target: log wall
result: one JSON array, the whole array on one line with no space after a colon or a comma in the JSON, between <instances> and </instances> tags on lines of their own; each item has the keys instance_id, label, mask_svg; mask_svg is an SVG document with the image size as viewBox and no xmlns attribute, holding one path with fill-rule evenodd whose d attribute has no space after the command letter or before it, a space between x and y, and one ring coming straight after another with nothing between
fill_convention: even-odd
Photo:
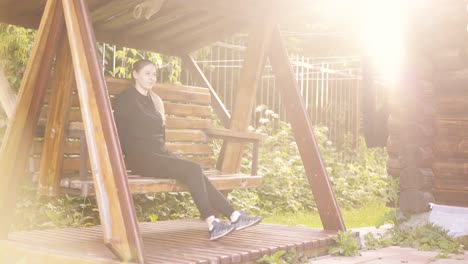
<instances>
[{"instance_id":1,"label":"log wall","mask_svg":"<svg viewBox=\"0 0 468 264\"><path fill-rule=\"evenodd\" d=\"M467 1L457 0L450 1L430 1L412 15L407 38L407 60L403 78L398 86L390 95L389 137L387 143L389 155L388 166L389 174L400 179L399 208L406 212L421 212L429 210L428 202L434 202L440 204L468 207L468 34L466 30L468 24ZM438 15L429 17L435 10Z\"/></svg>"}]
</instances>

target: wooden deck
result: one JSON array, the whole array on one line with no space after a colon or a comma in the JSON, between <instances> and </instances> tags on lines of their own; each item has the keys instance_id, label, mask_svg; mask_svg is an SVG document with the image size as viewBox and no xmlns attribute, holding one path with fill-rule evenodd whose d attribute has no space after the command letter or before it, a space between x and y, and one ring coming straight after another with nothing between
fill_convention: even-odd
<instances>
[{"instance_id":1,"label":"wooden deck","mask_svg":"<svg viewBox=\"0 0 468 264\"><path fill-rule=\"evenodd\" d=\"M151 223L140 223L140 231L143 235L146 263L246 263L253 262L264 255L272 254L280 250L295 248L299 252L309 256L324 255L327 251L327 246L333 243L332 237L336 232L326 231L304 227L291 227L279 225L263 224L233 233L216 241L209 241L205 222L194 220L174 220ZM9 235L9 240L0 240L0 263L120 263L102 242L102 233L101 226L85 228L74 228L13 233Z\"/></svg>"}]
</instances>

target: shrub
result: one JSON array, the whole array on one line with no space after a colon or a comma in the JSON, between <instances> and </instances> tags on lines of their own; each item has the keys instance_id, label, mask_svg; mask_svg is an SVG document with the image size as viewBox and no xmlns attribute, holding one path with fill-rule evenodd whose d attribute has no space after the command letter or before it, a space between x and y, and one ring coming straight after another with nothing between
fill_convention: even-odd
<instances>
[{"instance_id":1,"label":"shrub","mask_svg":"<svg viewBox=\"0 0 468 264\"><path fill-rule=\"evenodd\" d=\"M260 149L259 166L259 174L263 175L264 183L260 188L253 190L236 190L229 195L235 205L242 208L247 208L256 213L265 215L291 212L316 210L316 206L307 180L302 162L290 125L279 121L272 115L268 115L256 130L258 132L266 132L269 136L263 142ZM349 143L338 147L328 139L328 129L324 127L316 127L314 131L317 143L338 203L342 208L359 208L373 200L385 201L387 180L386 165L387 155L383 148L368 149L362 141L355 150ZM249 152L243 162L243 168L247 174L250 167L251 157ZM278 129L270 129L273 123Z\"/></svg>"}]
</instances>

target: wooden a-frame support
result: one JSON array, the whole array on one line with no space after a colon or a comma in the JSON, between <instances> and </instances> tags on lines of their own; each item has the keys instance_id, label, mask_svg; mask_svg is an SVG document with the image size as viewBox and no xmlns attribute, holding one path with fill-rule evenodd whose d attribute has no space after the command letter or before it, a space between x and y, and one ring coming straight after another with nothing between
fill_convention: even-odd
<instances>
[{"instance_id":1,"label":"wooden a-frame support","mask_svg":"<svg viewBox=\"0 0 468 264\"><path fill-rule=\"evenodd\" d=\"M58 52L52 85L55 92L60 93L65 99L71 92L71 81L73 77L69 71L73 68L80 102L90 158L105 243L122 261L144 263L142 241L138 228L132 197L128 187L126 172L114 123L104 77L98 62L96 43L87 5L85 0L48 0L45 9L32 55L27 67L18 100L17 108L8 126L0 152L0 174L4 180L0 192L0 203L2 214L0 238L7 238L15 206L16 191L18 187L19 177L23 175L35 128L44 99L48 78L51 74L52 65L60 33L68 33L69 44L64 39ZM52 100L51 120L47 124L44 151L52 158L48 161L43 159L41 163L49 168L41 168L45 174L50 169L57 169L60 164L60 159L55 151L61 152L61 143L66 115L57 112L69 106L69 99L60 101L57 93ZM48 179L57 184L57 173ZM73 61L73 67L69 64Z\"/></svg>"},{"instance_id":2,"label":"wooden a-frame support","mask_svg":"<svg viewBox=\"0 0 468 264\"><path fill-rule=\"evenodd\" d=\"M324 165L322 161L311 123L304 105L303 99L299 91L284 43L281 37L279 29L276 25L266 22L252 31L250 35L244 64L230 122L230 128L234 130L246 131L251 119L251 112L254 106L257 84L261 74L267 57L270 61L290 123L292 127L305 169L306 175L310 184L318 209L324 229L329 230L346 230L345 226ZM218 169L229 172L239 172L243 148L243 143L225 141L218 162Z\"/></svg>"}]
</instances>

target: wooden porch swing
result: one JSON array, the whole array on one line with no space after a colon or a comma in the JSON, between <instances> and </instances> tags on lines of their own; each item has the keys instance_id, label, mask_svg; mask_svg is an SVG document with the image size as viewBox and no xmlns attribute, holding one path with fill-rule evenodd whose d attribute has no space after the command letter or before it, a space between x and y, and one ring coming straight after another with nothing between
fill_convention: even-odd
<instances>
[{"instance_id":1,"label":"wooden porch swing","mask_svg":"<svg viewBox=\"0 0 468 264\"><path fill-rule=\"evenodd\" d=\"M160 84L155 89L165 101L168 114L168 145L171 150L184 154L208 168L214 165L206 141L207 135L225 139L215 171L209 177L219 189L255 187L261 183L261 177L256 175L256 160L252 162L252 175L239 174L240 164L245 142L252 142L257 147L261 136L247 132L258 79L268 58L273 69L290 121L325 231L315 231L289 228L258 228L270 245L282 244L265 250L253 249L244 254L236 248L225 245L219 248L235 255L222 263L247 262L259 257L260 252L271 254L278 250L293 247L299 249L326 247L331 234L345 227L318 150L310 122L307 116L275 18L285 10L280 1L262 2L241 1L237 6L226 1L214 2L203 0L184 1L174 0L161 1L163 7L150 19L134 19L132 10L137 4L153 2L129 0L47 0L46 4L24 0L0 0L0 22L40 29L21 87L16 110L9 123L0 152L0 176L3 180L0 190L0 208L2 212L0 224L0 259L5 252L38 257L46 254L34 248L34 243L45 238L49 250L56 245L61 251L48 252L45 258L61 263L84 260L83 256L63 253L62 242L78 233L104 237L105 246L121 261L143 263L164 262L165 257L159 256L157 262L147 251L156 248L161 244L154 245L151 225L137 225L131 192L182 191L184 187L172 181L142 179L137 176L127 176L113 119L111 105L112 96L129 86L129 80L105 78L97 59L96 37L99 41L180 56L204 88ZM99 206L102 229L66 230L53 242L43 233L15 235L9 233L20 176L24 174L31 146L40 157L36 159L40 194L55 195L61 191L82 195L95 195ZM227 112L190 53L228 35L245 31L250 32L248 46L232 116ZM210 127L210 103L226 129L214 129ZM112 263L117 260L95 248L93 254L106 261L91 260L85 263ZM299 234L318 234L309 242L300 242ZM45 101L48 105L47 120L41 112ZM259 233L251 233L252 239L259 239ZM255 248L259 241L244 246ZM80 249L79 238L72 242ZM88 156L92 177L88 172L87 162ZM189 250L186 256L198 255ZM186 224L189 233L193 224ZM290 8L298 7L294 3L290 3ZM206 251L199 248L201 256ZM76 82L76 94L72 91ZM80 106L78 110L69 106Z\"/></svg>"}]
</instances>

